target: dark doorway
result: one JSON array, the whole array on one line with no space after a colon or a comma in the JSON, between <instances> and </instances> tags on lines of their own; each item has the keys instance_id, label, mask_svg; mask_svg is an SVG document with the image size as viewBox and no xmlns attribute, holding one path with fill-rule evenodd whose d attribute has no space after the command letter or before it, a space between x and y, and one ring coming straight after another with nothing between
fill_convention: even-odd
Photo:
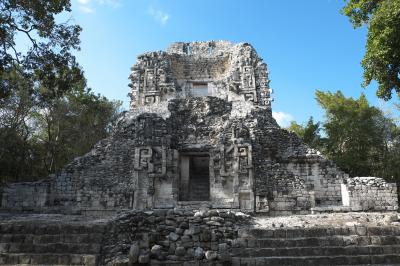
<instances>
[{"instance_id":1,"label":"dark doorway","mask_svg":"<svg viewBox=\"0 0 400 266\"><path fill-rule=\"evenodd\" d=\"M209 95L208 90L208 83L192 83L192 89L191 93L193 97L200 97L207 96Z\"/></svg>"},{"instance_id":2,"label":"dark doorway","mask_svg":"<svg viewBox=\"0 0 400 266\"><path fill-rule=\"evenodd\" d=\"M210 197L209 165L209 155L186 155L181 157L181 173L180 196L180 200L185 201L209 201Z\"/></svg>"}]
</instances>

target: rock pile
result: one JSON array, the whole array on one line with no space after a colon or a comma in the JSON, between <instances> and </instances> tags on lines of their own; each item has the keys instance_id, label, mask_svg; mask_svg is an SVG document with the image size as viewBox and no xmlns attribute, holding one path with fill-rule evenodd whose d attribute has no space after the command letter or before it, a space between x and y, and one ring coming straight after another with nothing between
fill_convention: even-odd
<instances>
[{"instance_id":1,"label":"rock pile","mask_svg":"<svg viewBox=\"0 0 400 266\"><path fill-rule=\"evenodd\" d=\"M248 215L238 212L210 210L197 211L176 209L174 210L158 210L142 212L135 211L119 216L110 223L105 237L106 241L103 247L104 264L109 265L128 265L136 263L142 264L147 263L155 264L163 262L173 263L187 261L208 262L226 262L230 261L230 250L238 245L238 234L239 228L245 228L252 223L252 218Z\"/></svg>"}]
</instances>

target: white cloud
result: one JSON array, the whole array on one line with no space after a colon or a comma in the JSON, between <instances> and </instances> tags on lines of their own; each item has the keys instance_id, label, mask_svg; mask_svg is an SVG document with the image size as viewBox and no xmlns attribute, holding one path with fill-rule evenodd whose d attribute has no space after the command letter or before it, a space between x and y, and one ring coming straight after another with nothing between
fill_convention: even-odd
<instances>
[{"instance_id":1,"label":"white cloud","mask_svg":"<svg viewBox=\"0 0 400 266\"><path fill-rule=\"evenodd\" d=\"M285 127L289 126L290 122L294 120L294 117L290 114L282 112L272 112L272 115L277 122L281 127Z\"/></svg>"},{"instance_id":2,"label":"white cloud","mask_svg":"<svg viewBox=\"0 0 400 266\"><path fill-rule=\"evenodd\" d=\"M164 26L167 22L169 20L170 16L169 14L161 10L155 9L153 7L149 7L149 8L148 12L150 16L162 25Z\"/></svg>"},{"instance_id":3,"label":"white cloud","mask_svg":"<svg viewBox=\"0 0 400 266\"><path fill-rule=\"evenodd\" d=\"M112 8L116 8L121 6L121 1L119 0L97 0L98 3L102 5L106 5L112 7ZM86 1L88 0L83 0Z\"/></svg>"},{"instance_id":4,"label":"white cloud","mask_svg":"<svg viewBox=\"0 0 400 266\"><path fill-rule=\"evenodd\" d=\"M107 6L113 8L117 8L121 6L121 0L77 0L79 9L81 12L89 14L90 13L94 13L95 11L95 6L98 5L102 5Z\"/></svg>"},{"instance_id":5,"label":"white cloud","mask_svg":"<svg viewBox=\"0 0 400 266\"><path fill-rule=\"evenodd\" d=\"M89 14L94 13L94 9L91 8L83 5L79 5L79 9L81 12Z\"/></svg>"}]
</instances>

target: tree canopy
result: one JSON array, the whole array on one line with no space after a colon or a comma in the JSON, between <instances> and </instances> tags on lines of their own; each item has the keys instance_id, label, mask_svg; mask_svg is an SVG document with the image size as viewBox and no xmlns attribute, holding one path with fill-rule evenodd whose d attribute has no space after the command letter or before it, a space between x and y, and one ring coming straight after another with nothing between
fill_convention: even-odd
<instances>
[{"instance_id":1,"label":"tree canopy","mask_svg":"<svg viewBox=\"0 0 400 266\"><path fill-rule=\"evenodd\" d=\"M70 160L89 151L95 143L109 134L110 126L119 112L120 102L110 101L106 98L95 94L87 87L83 73L72 52L79 49L79 36L81 28L68 22L60 23L60 14L71 11L71 0L0 0L0 165L0 182L32 180L45 177L50 173L57 172ZM25 43L29 43L29 48L25 50Z\"/></svg>"},{"instance_id":2,"label":"tree canopy","mask_svg":"<svg viewBox=\"0 0 400 266\"><path fill-rule=\"evenodd\" d=\"M291 121L289 126L287 129L292 132L296 133L302 140L313 148L318 149L322 146L321 140L322 141L320 133L321 128L320 127L320 122L318 122L314 123L313 117L310 117L306 125L302 125L295 122L296 121Z\"/></svg>"},{"instance_id":3,"label":"tree canopy","mask_svg":"<svg viewBox=\"0 0 400 266\"><path fill-rule=\"evenodd\" d=\"M59 171L63 166L74 158L88 152L96 142L108 136L113 122L119 113L120 102L110 101L106 98L95 94L82 83L67 92L63 96L53 100L44 106L38 106L26 89L31 85L16 71L11 79L18 89L11 91L9 96L4 100L0 110L0 181L5 182L31 180L45 177L49 174Z\"/></svg>"},{"instance_id":4,"label":"tree canopy","mask_svg":"<svg viewBox=\"0 0 400 266\"><path fill-rule=\"evenodd\" d=\"M27 80L29 79L33 82L28 91L40 102L59 97L65 92L71 89L71 85L83 79L83 74L71 51L79 49L79 36L81 29L78 25L72 25L67 22L63 23L57 23L56 16L64 12L71 12L70 0L56 0L52 1L42 0L0 0L0 7L0 100L12 95L12 91L17 89L9 78L15 70ZM27 50L21 48L21 39L30 44Z\"/></svg>"},{"instance_id":5,"label":"tree canopy","mask_svg":"<svg viewBox=\"0 0 400 266\"><path fill-rule=\"evenodd\" d=\"M393 120L385 115L382 111L370 105L363 94L357 99L347 98L339 91L335 93L328 92L316 91L316 97L317 101L325 111L326 119L323 124L326 135L322 149L324 153L352 176L378 176L390 179L400 179L400 159L399 155L400 149L400 130Z\"/></svg>"},{"instance_id":6,"label":"tree canopy","mask_svg":"<svg viewBox=\"0 0 400 266\"><path fill-rule=\"evenodd\" d=\"M390 117L377 108L369 105L368 101L363 94L357 99L345 97L340 90L334 93L328 92L316 91L316 100L325 112L325 118L322 122L314 122L312 116L305 125L299 124L293 121L287 129L297 134L302 140L313 148L317 149L330 159L337 163L339 167L352 176L374 176L383 177L389 180L400 182L400 127L396 123L395 119ZM324 131L321 136L320 130Z\"/></svg>"},{"instance_id":7,"label":"tree canopy","mask_svg":"<svg viewBox=\"0 0 400 266\"><path fill-rule=\"evenodd\" d=\"M346 6L342 9L342 13L349 17L351 22L355 28L367 25L368 29L368 33L366 45L366 52L361 63L364 69L364 78L363 87L368 86L372 80L376 80L379 86L377 92L377 96L386 100L390 100L394 91L400 96L400 0L349 0Z\"/></svg>"}]
</instances>

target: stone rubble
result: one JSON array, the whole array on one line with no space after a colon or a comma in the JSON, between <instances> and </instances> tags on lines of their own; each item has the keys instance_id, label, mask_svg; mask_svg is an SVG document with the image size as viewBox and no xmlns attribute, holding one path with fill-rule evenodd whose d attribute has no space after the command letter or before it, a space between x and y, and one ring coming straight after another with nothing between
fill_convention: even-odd
<instances>
[{"instance_id":1,"label":"stone rubble","mask_svg":"<svg viewBox=\"0 0 400 266\"><path fill-rule=\"evenodd\" d=\"M104 238L103 252L104 264L109 265L115 265L150 262L154 264L165 261L169 263L195 261L230 261L230 250L237 245L238 231L248 227L253 223L251 216L229 211L206 210L200 211L172 209L145 212L139 211L133 211L117 217L111 221Z\"/></svg>"}]
</instances>

